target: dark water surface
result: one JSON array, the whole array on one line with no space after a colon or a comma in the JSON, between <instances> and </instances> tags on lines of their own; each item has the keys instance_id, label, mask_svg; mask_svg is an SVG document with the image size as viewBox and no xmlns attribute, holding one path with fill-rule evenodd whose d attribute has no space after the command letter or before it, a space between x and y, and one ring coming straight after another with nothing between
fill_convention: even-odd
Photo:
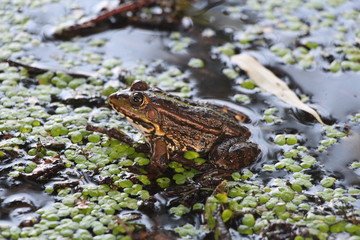
<instances>
[{"instance_id":1,"label":"dark water surface","mask_svg":"<svg viewBox=\"0 0 360 240\"><path fill-rule=\"evenodd\" d=\"M193 20L193 27L186 30L182 27L178 29L183 35L192 38L193 42L183 53L172 53L169 49L169 31L138 28L134 26L126 26L122 28L110 28L87 36L77 37L72 40L84 48L80 51L86 51L86 42L94 38L108 39L107 43L97 51L106 58L116 57L121 59L124 68L135 65L139 61L150 63L159 59L184 71L190 83L193 99L209 99L230 105L247 113L253 121L248 126L252 133L252 141L258 143L262 150L262 158L249 168L257 174L257 180L267 183L276 177L288 180L289 176L283 172L261 172L262 164L274 162L283 150L271 141L275 135L283 133L298 134L303 145L307 147L313 155L318 156L325 169L317 170L309 170L308 175L313 171L314 180L319 182L324 172L335 174L345 188L352 186L356 187L360 185L359 172L348 167L353 160L359 160L360 132L358 122L349 123L349 118L360 111L360 72L346 71L332 73L324 70L327 60L319 59L320 65L305 70L298 65L285 64L265 46L249 45L243 48L236 48L236 52L247 52L257 57L259 61L288 83L293 90L300 95L305 94L310 97L310 105L317 110L328 124L337 124L338 128L348 127L352 133L350 137L343 139L323 152L316 150L324 135L322 125L318 123L309 115L282 102L275 97L265 92L258 92L241 88L236 80L229 79L222 73L223 69L233 65L213 52L214 48L228 42L235 41L235 36L244 29L264 20L256 12L245 6L238 17L230 17L225 14L227 7L239 4L239 1L226 1L205 11L199 11L206 4L202 1L188 11ZM0 198L1 202L0 223L9 223L18 225L29 217L34 216L37 209L51 205L56 198L43 192L43 185L21 181L8 182L7 174L11 164L4 162L0 162ZM49 37L54 25L69 11L64 2L47 4L39 9L22 9L31 18L28 28L30 32L43 35L43 43L39 46L28 49L27 53L35 56L39 65L57 69L64 69L55 58L61 52L54 46L60 41ZM148 229L157 228L171 229L175 226L181 226L188 222L199 226L202 220L200 215L196 214L180 218L175 218L168 215L167 208L171 203L171 199L166 199L160 194L155 195L159 212L151 213L145 210L128 212L143 214L137 222L144 224ZM281 43L291 45L298 44L298 36L285 31L273 32L272 44ZM284 121L278 124L267 124L262 120L264 111L271 106L278 109L276 115ZM72 1L77 4L87 13L97 11L97 1ZM307 37L315 38L328 47L333 43L322 35L331 34L331 30L319 31ZM188 62L192 57L204 59L206 67L198 69L188 67ZM248 94L251 99L250 104L240 104L232 98L237 93ZM207 27L212 28L217 35L208 38L202 37L200 32ZM95 68L90 64L86 66L74 67L75 71L95 72ZM353 2L344 5L344 8L353 8L357 3ZM312 14L309 9L303 16ZM360 207L360 203L358 199L355 206Z\"/></svg>"}]
</instances>

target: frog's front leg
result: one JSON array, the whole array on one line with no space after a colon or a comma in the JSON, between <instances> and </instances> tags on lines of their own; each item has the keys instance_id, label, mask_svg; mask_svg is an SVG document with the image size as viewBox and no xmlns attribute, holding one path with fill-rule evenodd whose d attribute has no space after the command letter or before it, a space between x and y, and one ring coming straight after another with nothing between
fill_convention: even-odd
<instances>
[{"instance_id":1,"label":"frog's front leg","mask_svg":"<svg viewBox=\"0 0 360 240\"><path fill-rule=\"evenodd\" d=\"M225 139L214 146L212 148L209 154L209 159L212 163L212 164L218 168L229 170L238 170L244 167L248 166L255 161L260 152L258 145L247 141L244 137L234 137Z\"/></svg>"},{"instance_id":2,"label":"frog's front leg","mask_svg":"<svg viewBox=\"0 0 360 240\"><path fill-rule=\"evenodd\" d=\"M169 156L168 151L167 144L165 140L161 138L156 138L158 139L153 140L151 144L151 150L152 154L150 158L151 162L150 161L149 172L153 174L159 175L165 171L167 169L168 165L168 160Z\"/></svg>"}]
</instances>

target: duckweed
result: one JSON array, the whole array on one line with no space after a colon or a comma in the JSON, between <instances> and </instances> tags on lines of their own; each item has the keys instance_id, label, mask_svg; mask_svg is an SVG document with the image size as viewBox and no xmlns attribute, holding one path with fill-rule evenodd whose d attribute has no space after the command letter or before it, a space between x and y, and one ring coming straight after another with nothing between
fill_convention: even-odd
<instances>
[{"instance_id":1,"label":"duckweed","mask_svg":"<svg viewBox=\"0 0 360 240\"><path fill-rule=\"evenodd\" d=\"M178 32L173 32L170 36L171 41L169 41L168 45L170 49L171 52L176 53L184 53L193 41L191 38L187 37L182 37L180 33Z\"/></svg>"},{"instance_id":2,"label":"duckweed","mask_svg":"<svg viewBox=\"0 0 360 240\"><path fill-rule=\"evenodd\" d=\"M176 207L173 207L169 209L169 211L170 213L175 215L177 216L181 216L190 212L190 209L185 206L181 204Z\"/></svg>"},{"instance_id":3,"label":"duckweed","mask_svg":"<svg viewBox=\"0 0 360 240\"><path fill-rule=\"evenodd\" d=\"M232 211L230 209L226 209L222 212L221 216L224 223L225 222L229 221L232 215Z\"/></svg>"},{"instance_id":4,"label":"duckweed","mask_svg":"<svg viewBox=\"0 0 360 240\"><path fill-rule=\"evenodd\" d=\"M192 208L194 210L203 210L204 208L204 204L200 203L195 203Z\"/></svg>"},{"instance_id":5,"label":"duckweed","mask_svg":"<svg viewBox=\"0 0 360 240\"><path fill-rule=\"evenodd\" d=\"M237 95L233 95L235 96L233 97L235 101L247 103L251 101L250 100L249 96L248 96L244 94L235 94Z\"/></svg>"},{"instance_id":6,"label":"duckweed","mask_svg":"<svg viewBox=\"0 0 360 240\"><path fill-rule=\"evenodd\" d=\"M255 82L251 80L247 79L249 80L245 80L239 85L242 87L247 89L251 89L250 90L255 88L256 86Z\"/></svg>"},{"instance_id":7,"label":"duckweed","mask_svg":"<svg viewBox=\"0 0 360 240\"><path fill-rule=\"evenodd\" d=\"M278 117L272 114L265 111L264 114L263 118L265 121L265 122L270 124L273 123L280 123L282 121L281 118ZM274 113L276 112L275 110Z\"/></svg>"},{"instance_id":8,"label":"duckweed","mask_svg":"<svg viewBox=\"0 0 360 240\"><path fill-rule=\"evenodd\" d=\"M228 68L226 68L222 70L222 73L230 79L234 79L239 76L238 75L238 74L235 70Z\"/></svg>"},{"instance_id":9,"label":"duckweed","mask_svg":"<svg viewBox=\"0 0 360 240\"><path fill-rule=\"evenodd\" d=\"M188 223L181 227L178 227L174 229L176 233L177 233L182 237L187 237L185 236L191 237L195 237L199 235L200 231L197 229L192 225Z\"/></svg>"},{"instance_id":10,"label":"duckweed","mask_svg":"<svg viewBox=\"0 0 360 240\"><path fill-rule=\"evenodd\" d=\"M80 131L76 131L72 132L69 134L71 138L71 141L74 143L78 143L82 141L83 137Z\"/></svg>"},{"instance_id":11,"label":"duckweed","mask_svg":"<svg viewBox=\"0 0 360 240\"><path fill-rule=\"evenodd\" d=\"M235 172L231 174L232 179L236 181L240 180L241 178L241 174L239 172Z\"/></svg>"},{"instance_id":12,"label":"duckweed","mask_svg":"<svg viewBox=\"0 0 360 240\"><path fill-rule=\"evenodd\" d=\"M96 143L98 143L101 139L100 135L98 134L91 134L87 136L89 142Z\"/></svg>"},{"instance_id":13,"label":"duckweed","mask_svg":"<svg viewBox=\"0 0 360 240\"><path fill-rule=\"evenodd\" d=\"M196 152L192 151L188 151L184 153L184 158L188 159L190 160L195 159L200 157L200 154Z\"/></svg>"},{"instance_id":14,"label":"duckweed","mask_svg":"<svg viewBox=\"0 0 360 240\"><path fill-rule=\"evenodd\" d=\"M130 129L106 108L90 107L78 107L65 103L68 99L57 101L56 97L70 96L75 88L77 93L100 93L106 96L123 86L107 86L109 79L75 78L63 73L49 72L37 75L35 80L23 70L0 63L1 114L0 119L1 132L10 139L2 139L0 157L12 169L6 176L12 179L35 172L44 157L60 157L67 167L53 178L57 181L68 176L81 182L61 188L55 183L45 183L45 192L56 199L56 203L38 210L39 222L35 222L33 227L0 226L1 238L92 239L128 239L127 233L134 231L138 226L130 221L121 220L123 211L137 210L142 203L151 200L153 183L161 188L178 187L194 176L196 172L181 164L170 163L170 172L176 172L171 176L152 179L147 176L145 165L149 164L150 159L136 153L134 148L115 140L111 140L103 134L88 132L84 129L86 124L96 123L105 128L115 127L131 133ZM261 166L233 173L232 182L216 188L205 204L195 203L191 209L201 214L203 209L207 216L207 226L194 227L191 223L174 229L182 237L195 237L216 228L216 221L212 217L216 209L220 209L222 221L233 224L230 228L237 229L240 234L260 234L272 223L292 223L294 228L303 227L308 235L294 237L298 239L314 238L325 239L342 234L350 239L356 239L360 231L356 223L359 213L350 203L358 199L359 192L358 188L342 189L340 180L323 173L324 178L319 180L313 176L313 170L324 170L313 153L315 148L300 146L307 141L295 134L284 133L273 136L273 140L281 152L268 161L255 163ZM278 61L306 68L317 66L321 61L328 61L327 70L334 72L359 70L359 55L355 46L344 44L340 35L336 46L324 44L313 39L302 39L297 47L274 43L267 34L268 28L254 26L244 29L244 34L234 34L235 42L213 47L212 52L222 57L231 56L253 44L261 46L268 41L271 51L278 56ZM359 15L356 9L340 15L330 14L316 14L310 19L320 23L307 25L295 15L300 3L281 2L288 9L276 7L276 12L272 11L276 2L251 0L247 5L265 17L272 31L292 31L301 36L310 35L320 28L335 25L334 30L359 35L358 32L339 26L343 23L342 15L349 20L349 24ZM141 63L127 70L123 77L128 84L135 79L141 79L182 96L191 96L189 84L182 81L189 76L175 67L168 67L158 61L148 65ZM96 64L96 69L102 76L115 77L117 68L122 64L121 59L106 59L98 53L81 51L85 43L79 37L74 42L59 42L58 48L70 54L76 54L76 60L69 60L75 55L59 56L61 64L71 67L85 63ZM5 23L11 20L15 24L25 24L29 19L18 14L3 14L8 18L0 28L2 44L0 58L9 58L13 52L26 52L25 42L34 45L39 41L29 34L15 37L11 34L25 27L19 25L13 29ZM324 127L321 151L342 140L347 134L344 128L334 126ZM168 47L174 52L186 52L193 40L175 31L168 42ZM282 121L276 114L280 114L275 107L264 111L263 119L268 123L267 128ZM168 210L178 218L192 211L188 206L180 205ZM227 64L223 72L229 79L241 79L242 75ZM205 161L197 152L186 152L183 157L202 165ZM333 205L338 206L339 201L349 203L346 209L352 218L344 218ZM24 155L23 163L8 161L9 149ZM93 47L100 49L108 40L96 39L87 42ZM308 1L315 12L328 7L317 1ZM245 80L240 85L247 91L257 87L251 80ZM240 17L241 8L235 7L227 10L228 15ZM250 99L244 94L236 94L234 100L247 103ZM278 177L287 172L283 180L276 180L265 171L273 171ZM354 112L350 117L351 122L359 121L360 115ZM142 175L130 173L127 167L136 167ZM203 31L203 37L213 37L214 31ZM354 169L360 168L360 163L356 161L349 164ZM29 6L34 7L45 3L33 0ZM345 1L330 1L331 6L339 6ZM34 81L28 89L23 86L29 79ZM266 185L258 175L271 179ZM16 5L23 9L27 3L19 1ZM313 198L322 200L325 204L313 202ZM205 66L198 61L194 66ZM30 56L26 61L35 61ZM90 186L83 183L91 180ZM325 205L327 210L320 211Z\"/></svg>"},{"instance_id":15,"label":"duckweed","mask_svg":"<svg viewBox=\"0 0 360 240\"><path fill-rule=\"evenodd\" d=\"M325 179L321 180L320 184L324 187L328 187L326 188L330 187L335 183L336 179L332 177L326 177L328 178L323 178Z\"/></svg>"},{"instance_id":16,"label":"duckweed","mask_svg":"<svg viewBox=\"0 0 360 240\"><path fill-rule=\"evenodd\" d=\"M175 183L179 185L184 184L186 181L186 176L183 174L174 174L173 176L173 180L175 180Z\"/></svg>"},{"instance_id":17,"label":"duckweed","mask_svg":"<svg viewBox=\"0 0 360 240\"><path fill-rule=\"evenodd\" d=\"M284 145L286 143L286 139L284 135L276 135L274 139L274 142L279 145Z\"/></svg>"},{"instance_id":18,"label":"duckweed","mask_svg":"<svg viewBox=\"0 0 360 240\"><path fill-rule=\"evenodd\" d=\"M192 160L198 165L204 164L207 160L203 158L199 158L199 157Z\"/></svg>"},{"instance_id":19,"label":"duckweed","mask_svg":"<svg viewBox=\"0 0 360 240\"><path fill-rule=\"evenodd\" d=\"M136 157L134 160L134 162L138 163L140 166L148 165L150 163L150 159L143 157Z\"/></svg>"},{"instance_id":20,"label":"duckweed","mask_svg":"<svg viewBox=\"0 0 360 240\"><path fill-rule=\"evenodd\" d=\"M204 61L202 59L196 58L191 58L188 63L188 66L195 68L203 68L205 65Z\"/></svg>"},{"instance_id":21,"label":"duckweed","mask_svg":"<svg viewBox=\"0 0 360 240\"><path fill-rule=\"evenodd\" d=\"M276 170L276 166L271 164L264 164L263 166L263 170L266 171L275 171Z\"/></svg>"},{"instance_id":22,"label":"duckweed","mask_svg":"<svg viewBox=\"0 0 360 240\"><path fill-rule=\"evenodd\" d=\"M253 234L253 230L249 227L245 225L239 225L238 229L237 229L240 234L250 235Z\"/></svg>"},{"instance_id":23,"label":"duckweed","mask_svg":"<svg viewBox=\"0 0 360 240\"><path fill-rule=\"evenodd\" d=\"M255 224L255 219L253 215L251 214L245 214L243 218L242 219L242 224L243 224L249 227L253 227Z\"/></svg>"},{"instance_id":24,"label":"duckweed","mask_svg":"<svg viewBox=\"0 0 360 240\"><path fill-rule=\"evenodd\" d=\"M221 46L216 48L217 51L228 56L231 56L235 54L235 47L234 45L230 43L227 43Z\"/></svg>"}]
</instances>

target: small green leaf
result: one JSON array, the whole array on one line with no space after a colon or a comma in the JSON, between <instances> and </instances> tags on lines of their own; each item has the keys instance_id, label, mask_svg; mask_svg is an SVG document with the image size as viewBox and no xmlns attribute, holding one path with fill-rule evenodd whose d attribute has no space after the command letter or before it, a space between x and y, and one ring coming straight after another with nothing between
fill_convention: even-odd
<instances>
[{"instance_id":1,"label":"small green leaf","mask_svg":"<svg viewBox=\"0 0 360 240\"><path fill-rule=\"evenodd\" d=\"M255 223L255 219L253 215L251 214L245 214L242 220L242 223L247 226L249 227L253 227Z\"/></svg>"},{"instance_id":2,"label":"small green leaf","mask_svg":"<svg viewBox=\"0 0 360 240\"><path fill-rule=\"evenodd\" d=\"M326 177L328 178L323 178L325 179L321 180L320 184L324 187L330 188L328 187L330 187L335 183L336 179L332 177Z\"/></svg>"},{"instance_id":3,"label":"small green leaf","mask_svg":"<svg viewBox=\"0 0 360 240\"><path fill-rule=\"evenodd\" d=\"M222 213L221 217L222 217L223 222L227 222L229 219L230 221L230 219L232 215L232 211L229 209L225 209Z\"/></svg>"}]
</instances>

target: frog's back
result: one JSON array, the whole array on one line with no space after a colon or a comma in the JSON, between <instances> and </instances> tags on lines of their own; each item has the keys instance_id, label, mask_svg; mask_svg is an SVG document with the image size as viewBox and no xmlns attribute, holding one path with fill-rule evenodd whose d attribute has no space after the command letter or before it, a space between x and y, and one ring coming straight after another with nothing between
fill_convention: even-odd
<instances>
[{"instance_id":1,"label":"frog's back","mask_svg":"<svg viewBox=\"0 0 360 240\"><path fill-rule=\"evenodd\" d=\"M250 136L248 129L239 123L242 122L247 121L247 116L237 111L225 106L189 100L166 94L165 92L159 91L152 97L150 97L152 102L156 107L161 115L162 121L161 125L168 131L181 131L186 128L189 134L193 134L194 137L198 135L209 137L213 134L215 137L226 136L241 136L247 138Z\"/></svg>"}]
</instances>

